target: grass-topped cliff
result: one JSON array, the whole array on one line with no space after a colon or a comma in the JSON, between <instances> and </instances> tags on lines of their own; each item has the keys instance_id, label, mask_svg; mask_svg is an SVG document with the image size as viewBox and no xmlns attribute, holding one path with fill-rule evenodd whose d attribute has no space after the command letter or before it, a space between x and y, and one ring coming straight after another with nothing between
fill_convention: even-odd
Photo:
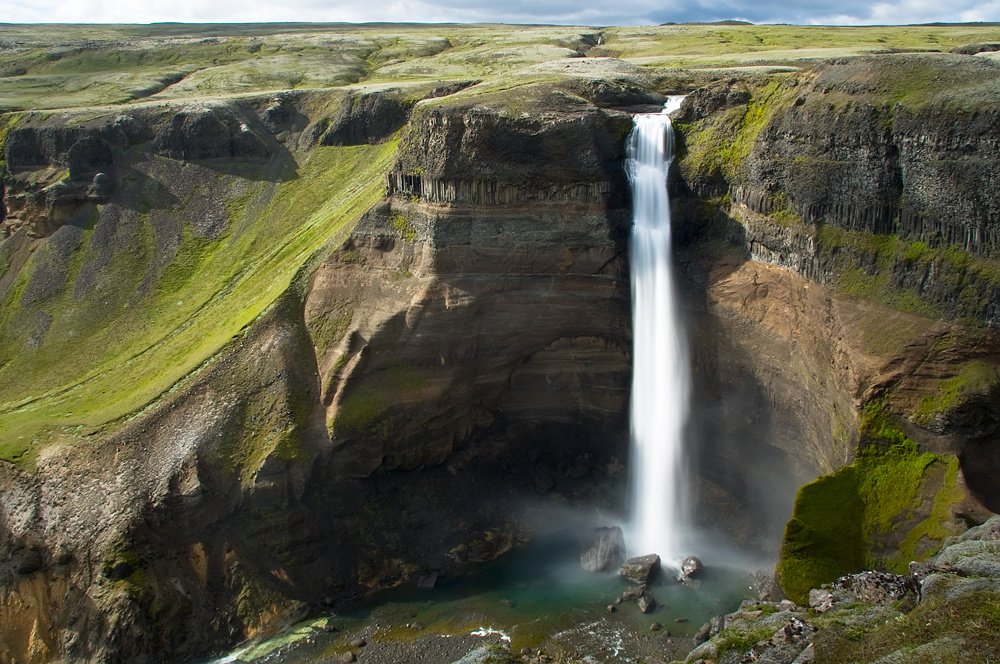
<instances>
[{"instance_id":1,"label":"grass-topped cliff","mask_svg":"<svg viewBox=\"0 0 1000 664\"><path fill-rule=\"evenodd\" d=\"M406 582L423 570L456 569L500 555L520 537L513 514L523 497L620 503L628 394L627 183L622 163L632 110L657 108L667 93L690 93L678 120L679 237L695 334L699 388L722 405L702 412L703 475L717 513L784 515L776 474L801 482L833 470L801 490L785 542L780 577L795 599L834 574L871 564L896 569L932 551L955 522L949 509L971 490L995 506L996 482L1000 230L996 194L1000 63L976 44L1000 42L1000 29L990 25L849 28L731 25L677 25L642 28L453 25L113 26L4 26L0 26L0 194L0 559L0 660L28 653L121 661L155 652L193 653L268 628L308 603ZM45 613L51 587L72 599ZM109 629L79 636L83 623Z\"/></svg>"}]
</instances>

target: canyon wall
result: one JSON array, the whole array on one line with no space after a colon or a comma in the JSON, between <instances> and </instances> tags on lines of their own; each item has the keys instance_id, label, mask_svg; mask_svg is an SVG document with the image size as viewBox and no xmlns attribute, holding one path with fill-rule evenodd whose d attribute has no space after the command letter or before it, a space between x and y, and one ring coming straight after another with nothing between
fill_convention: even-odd
<instances>
[{"instance_id":1,"label":"canyon wall","mask_svg":"<svg viewBox=\"0 0 1000 664\"><path fill-rule=\"evenodd\" d=\"M334 604L432 572L451 574L504 553L534 532L538 505L623 511L631 334L627 274L628 190L622 163L630 115L614 106L660 100L651 92L591 95L575 79L491 92L459 85L370 93L287 93L204 104L25 115L6 126L0 376L0 491L0 655L13 661L154 661L163 653L187 657L276 628L313 607ZM693 353L696 403L689 429L700 524L717 527L757 552L775 552L798 486L848 464L867 437L865 409L875 402L921 449L958 456L972 494L996 508L997 367L994 195L962 175L994 164L995 118L985 107L970 122L952 123L959 111L872 83L889 59L826 64L776 81L723 81L690 95L678 119L682 150L675 185L683 306ZM984 513L962 490L943 527L958 529ZM969 56L968 87L986 75ZM917 72L936 64L905 60Z\"/></svg>"}]
</instances>

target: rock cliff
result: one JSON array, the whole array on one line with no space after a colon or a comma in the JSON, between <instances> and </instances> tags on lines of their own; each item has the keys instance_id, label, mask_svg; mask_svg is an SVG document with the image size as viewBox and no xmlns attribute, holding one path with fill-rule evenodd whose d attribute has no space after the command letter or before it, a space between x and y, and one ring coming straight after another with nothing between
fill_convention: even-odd
<instances>
[{"instance_id":1,"label":"rock cliff","mask_svg":"<svg viewBox=\"0 0 1000 664\"><path fill-rule=\"evenodd\" d=\"M600 109L583 100L543 116L511 116L482 102L426 105L404 133L395 168L383 156L396 150L399 119L368 119L357 132L341 98L295 95L206 106L155 108L79 121L72 113L22 117L6 136L5 228L5 340L17 353L35 353L36 409L6 404L2 515L4 571L0 618L6 657L15 660L155 661L159 653L190 654L275 629L310 605L344 599L431 570L446 573L505 552L522 537L525 497L615 505L620 502L629 370L627 281L623 275L627 196L620 164L629 115ZM166 389L138 411L117 414L98 377L61 391L56 402L41 390L97 357L116 380L136 381L128 368L172 342L145 338L139 315L159 326L173 319L165 303L186 315L175 335L198 331L213 346L173 348L164 379L148 367L139 383ZM277 288L238 270L203 294L191 286L230 261L267 265L276 247L287 275ZM559 164L526 158L536 141L563 147ZM394 187L419 169L441 196ZM86 351L63 362L59 344L73 337ZM31 426L47 432L45 444L17 435ZM346 210L326 197L346 192L358 198ZM368 190L384 191L387 182L391 195L371 208ZM491 197L448 195L456 190L501 192ZM73 197L52 197L53 187L75 187ZM358 170L339 176L334 158ZM228 299L249 311L215 308ZM454 171L461 154L476 157ZM442 124L468 130L441 133ZM341 232L344 215L354 232ZM99 348L112 339L125 347Z\"/></svg>"},{"instance_id":2,"label":"rock cliff","mask_svg":"<svg viewBox=\"0 0 1000 664\"><path fill-rule=\"evenodd\" d=\"M622 162L630 115L610 107L659 99L649 91L555 79L503 91L438 83L374 91L294 92L203 102L9 117L3 136L5 162L0 325L0 560L0 656L15 661L155 661L164 653L186 657L277 628L311 607L338 602L430 572L449 574L501 554L526 537L528 500L623 509L630 353L627 245L629 198ZM786 80L723 82L691 94L678 121L684 144L677 178L680 260L698 406L690 424L701 520L760 550L773 552L800 485L851 463L872 422L864 410L873 404L922 451L959 457L963 474L950 478L957 508L942 515L922 503L908 517L956 531L984 514L963 488L996 509L997 371L994 195L964 175L994 165L995 116L987 107L949 133L953 107L904 94L879 77L888 59L825 64ZM924 78L967 66L955 57L899 60ZM996 69L985 61L967 65L971 89ZM949 196L939 190L946 176L957 182Z\"/></svg>"},{"instance_id":3,"label":"rock cliff","mask_svg":"<svg viewBox=\"0 0 1000 664\"><path fill-rule=\"evenodd\" d=\"M888 449L905 456L908 445L958 458L966 485L979 500L996 510L996 492L984 478L985 469L996 467L996 409L985 405L998 386L995 308L998 300L995 206L988 183L996 171L992 147L1000 132L990 101L995 64L962 57L885 56L829 62L783 80L722 82L691 94L678 116L684 144L676 188L682 199L687 239L708 306L728 322L704 353L719 367L731 366L734 349L753 354L751 392L774 392L784 411L755 408L779 425L785 414L805 423L803 439L779 428L776 446L828 473L851 460L857 451ZM979 520L983 508L956 499L950 511L898 501L900 513L860 516L855 562L841 562L809 581L817 583L866 565L905 566L906 561L891 561L901 543L934 525L936 540L963 527L957 519ZM800 495L794 512L798 520L825 502L837 504L836 476L825 486ZM782 563L791 571L814 542L793 527L794 518L787 529ZM952 491L924 465L921 476L943 494ZM886 496L864 496L868 509L893 502ZM878 481L857 465L862 486ZM728 239L729 250L712 247L712 238ZM882 458L870 468L884 468L896 462ZM726 373L713 367L710 382Z\"/></svg>"}]
</instances>

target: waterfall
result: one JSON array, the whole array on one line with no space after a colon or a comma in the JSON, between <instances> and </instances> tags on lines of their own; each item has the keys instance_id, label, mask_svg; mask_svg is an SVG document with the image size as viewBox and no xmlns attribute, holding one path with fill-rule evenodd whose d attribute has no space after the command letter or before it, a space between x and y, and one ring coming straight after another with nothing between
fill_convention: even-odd
<instances>
[{"instance_id":1,"label":"waterfall","mask_svg":"<svg viewBox=\"0 0 1000 664\"><path fill-rule=\"evenodd\" d=\"M686 524L685 508L686 494L682 439L689 399L689 369L685 343L677 318L672 270L670 209L666 175L673 158L673 131L667 114L678 107L681 97L671 97L661 114L636 115L629 139L627 168L633 198L633 224L630 248L634 341L631 401L631 459L630 463L631 521L627 543L631 555L659 554L666 564L675 565L685 554L681 540Z\"/></svg>"}]
</instances>

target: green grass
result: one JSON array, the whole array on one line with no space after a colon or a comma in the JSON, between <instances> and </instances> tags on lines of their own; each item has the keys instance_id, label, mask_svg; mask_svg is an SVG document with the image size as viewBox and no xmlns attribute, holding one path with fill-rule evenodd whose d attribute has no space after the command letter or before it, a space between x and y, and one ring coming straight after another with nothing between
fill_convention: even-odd
<instances>
[{"instance_id":1,"label":"green grass","mask_svg":"<svg viewBox=\"0 0 1000 664\"><path fill-rule=\"evenodd\" d=\"M820 58L847 57L887 51L941 52L966 43L1000 40L1000 29L989 25L869 27L753 26L694 25L603 29L559 26L275 24L269 25L85 26L0 26L0 39L17 42L19 47L0 51L0 110L74 107L269 92L277 90L476 79L509 80L531 72L532 67L579 57L578 45L583 34L601 34L603 44L587 52L588 56L618 57L658 75L670 69L772 66L798 67ZM935 82L917 69L907 69L894 78L893 99L908 100Z\"/></svg>"},{"instance_id":2,"label":"green grass","mask_svg":"<svg viewBox=\"0 0 1000 664\"><path fill-rule=\"evenodd\" d=\"M915 51L946 51L963 44L1000 39L1000 28L993 26L841 26L751 25L669 25L637 28L612 28L604 31L604 45L592 50L588 55L611 55L658 67L741 66L764 63L800 63L822 58L853 56L892 50Z\"/></svg>"},{"instance_id":3,"label":"green grass","mask_svg":"<svg viewBox=\"0 0 1000 664\"><path fill-rule=\"evenodd\" d=\"M196 239L186 232L177 255L154 281L158 286L143 293L141 286L151 270L152 228L144 221L144 233L128 239L133 249L117 255L102 271L95 287L79 298L72 291L86 260L95 257L92 230L74 258L67 285L59 294L40 303L54 320L42 346L34 351L25 349L23 324L32 317L17 302L25 283L16 284L3 305L0 327L4 347L14 351L0 361L0 458L30 464L41 445L59 440L73 442L143 407L215 354L278 299L304 264L325 244L345 234L351 223L383 196L382 174L389 168L397 145L394 141L376 146L314 148L300 166L297 178L260 192L261 200L245 207L246 218L232 220L229 234L217 240Z\"/></svg>"}]
</instances>

